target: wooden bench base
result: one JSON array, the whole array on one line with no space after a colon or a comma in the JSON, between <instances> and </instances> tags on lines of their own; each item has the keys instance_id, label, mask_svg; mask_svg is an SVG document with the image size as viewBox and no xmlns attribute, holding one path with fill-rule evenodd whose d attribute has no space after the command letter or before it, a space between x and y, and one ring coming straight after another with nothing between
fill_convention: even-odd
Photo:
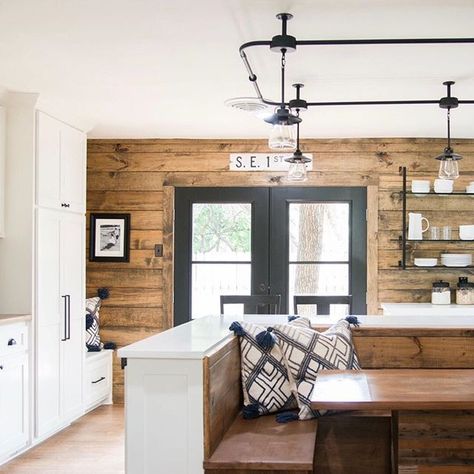
<instances>
[{"instance_id":1,"label":"wooden bench base","mask_svg":"<svg viewBox=\"0 0 474 474\"><path fill-rule=\"evenodd\" d=\"M210 458L203 462L206 474L217 473L221 474L227 472L234 474L255 472L260 473L279 473L286 472L294 474L312 474L313 470L317 425L317 420L300 421L283 424L277 423L274 416L265 416L250 420L245 420L238 416L227 432L217 448Z\"/></svg>"}]
</instances>

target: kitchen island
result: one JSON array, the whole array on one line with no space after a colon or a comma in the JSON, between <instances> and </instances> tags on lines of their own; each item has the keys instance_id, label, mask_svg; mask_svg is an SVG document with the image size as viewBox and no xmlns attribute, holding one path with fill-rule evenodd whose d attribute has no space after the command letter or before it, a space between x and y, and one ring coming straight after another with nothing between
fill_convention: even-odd
<instances>
[{"instance_id":1,"label":"kitchen island","mask_svg":"<svg viewBox=\"0 0 474 474\"><path fill-rule=\"evenodd\" d=\"M239 315L235 316L211 316L199 319L148 338L119 350L118 355L123 359L125 368L126 438L126 473L133 474L170 472L180 474L203 473L202 462L209 450L209 421L206 414L209 410L208 387L209 383L207 369L215 354L223 353L235 340L235 336L227 329L232 322L244 320L269 325L288 321L285 315ZM360 316L361 327L354 330L354 340L363 368L474 368L474 318L466 317L398 316ZM326 316L312 318L313 327L324 330L336 320ZM239 370L234 360L231 370ZM237 345L233 344L233 352L238 354ZM237 381L233 390L240 391Z\"/></svg>"}]
</instances>

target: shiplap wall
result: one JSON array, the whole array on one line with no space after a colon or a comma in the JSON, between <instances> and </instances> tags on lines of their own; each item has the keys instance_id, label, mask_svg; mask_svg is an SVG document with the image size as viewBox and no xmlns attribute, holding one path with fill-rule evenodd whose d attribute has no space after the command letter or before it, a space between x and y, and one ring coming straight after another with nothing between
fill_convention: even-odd
<instances>
[{"instance_id":1,"label":"shiplap wall","mask_svg":"<svg viewBox=\"0 0 474 474\"><path fill-rule=\"evenodd\" d=\"M88 181L87 202L88 212L131 212L131 263L87 263L87 295L94 295L98 287L105 286L110 289L110 298L104 302L101 312L101 334L103 340L116 342L121 347L169 327L171 319L172 271L172 200L173 186L288 186L283 173L267 172L228 172L229 152L268 152L266 141L262 140L88 140ZM438 163L433 158L446 146L443 139L335 139L331 140L305 140L302 148L314 157L313 170L304 186L369 186L369 233L373 248L369 253L369 287L373 289L370 304L373 309L381 301L392 302L429 301L431 282L442 277L454 284L459 275L473 272L421 270L401 271L395 268L400 257L397 240L401 229L401 215L399 166L406 166L410 176L435 178ZM409 209L419 209L435 226L474 223L474 199L436 196L425 198L410 198ZM460 163L463 176L456 182L457 189L464 189L465 183L474 179L474 140L459 140L454 143L455 150L466 158ZM115 360L114 396L117 402L123 401L123 374ZM447 244L420 244L417 255L432 255L446 248ZM165 242L165 259L154 257L154 244ZM474 249L469 243L452 244L451 249Z\"/></svg>"}]
</instances>

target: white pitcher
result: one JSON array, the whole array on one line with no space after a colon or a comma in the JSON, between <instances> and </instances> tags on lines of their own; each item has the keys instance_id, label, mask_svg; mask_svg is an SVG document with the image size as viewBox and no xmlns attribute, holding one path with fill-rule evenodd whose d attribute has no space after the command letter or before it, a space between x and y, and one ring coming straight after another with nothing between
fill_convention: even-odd
<instances>
[{"instance_id":1,"label":"white pitcher","mask_svg":"<svg viewBox=\"0 0 474 474\"><path fill-rule=\"evenodd\" d=\"M408 216L409 217L408 224L408 240L422 240L422 234L428 230L430 225L428 220L419 213L409 213ZM426 228L423 228L423 221L426 221Z\"/></svg>"}]
</instances>

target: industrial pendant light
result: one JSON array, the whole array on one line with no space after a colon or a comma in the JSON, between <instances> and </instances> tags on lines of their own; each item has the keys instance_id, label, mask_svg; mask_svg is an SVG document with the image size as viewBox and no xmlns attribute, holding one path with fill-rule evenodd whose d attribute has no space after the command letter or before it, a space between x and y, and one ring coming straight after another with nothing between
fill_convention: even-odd
<instances>
[{"instance_id":1,"label":"industrial pendant light","mask_svg":"<svg viewBox=\"0 0 474 474\"><path fill-rule=\"evenodd\" d=\"M442 84L447 86L447 96L441 99L439 103L440 108L447 109L447 146L442 153L435 158L440 161L439 172L439 178L453 180L459 178L459 170L458 161L462 159L462 156L454 152L451 146L450 121L450 112L451 108L457 108L459 102L457 98L451 96L451 86L456 82L452 81L447 81Z\"/></svg>"},{"instance_id":2,"label":"industrial pendant light","mask_svg":"<svg viewBox=\"0 0 474 474\"><path fill-rule=\"evenodd\" d=\"M287 178L290 181L298 181L296 182L306 181L307 177L306 163L311 162L311 159L303 155L300 149L300 136L299 132L301 119L300 122L296 122L296 149L292 156L284 160L290 163ZM300 90L303 86L303 84L294 84L293 87L295 87L297 91L297 95L296 99L290 102L290 106L296 110L297 117L299 118L300 107L304 109L306 108L306 102L300 99Z\"/></svg>"},{"instance_id":3,"label":"industrial pendant light","mask_svg":"<svg viewBox=\"0 0 474 474\"><path fill-rule=\"evenodd\" d=\"M281 102L279 107L273 115L264 119L268 123L272 124L272 128L270 134L268 144L270 149L294 149L296 146L295 127L302 119L292 114L289 108L287 108L285 101L285 75L286 53L294 51L294 46L295 38L291 36L287 35L287 21L292 18L292 15L284 13L277 16L282 22L282 34L274 37L272 41L273 45L271 48L272 51L281 53Z\"/></svg>"}]
</instances>

